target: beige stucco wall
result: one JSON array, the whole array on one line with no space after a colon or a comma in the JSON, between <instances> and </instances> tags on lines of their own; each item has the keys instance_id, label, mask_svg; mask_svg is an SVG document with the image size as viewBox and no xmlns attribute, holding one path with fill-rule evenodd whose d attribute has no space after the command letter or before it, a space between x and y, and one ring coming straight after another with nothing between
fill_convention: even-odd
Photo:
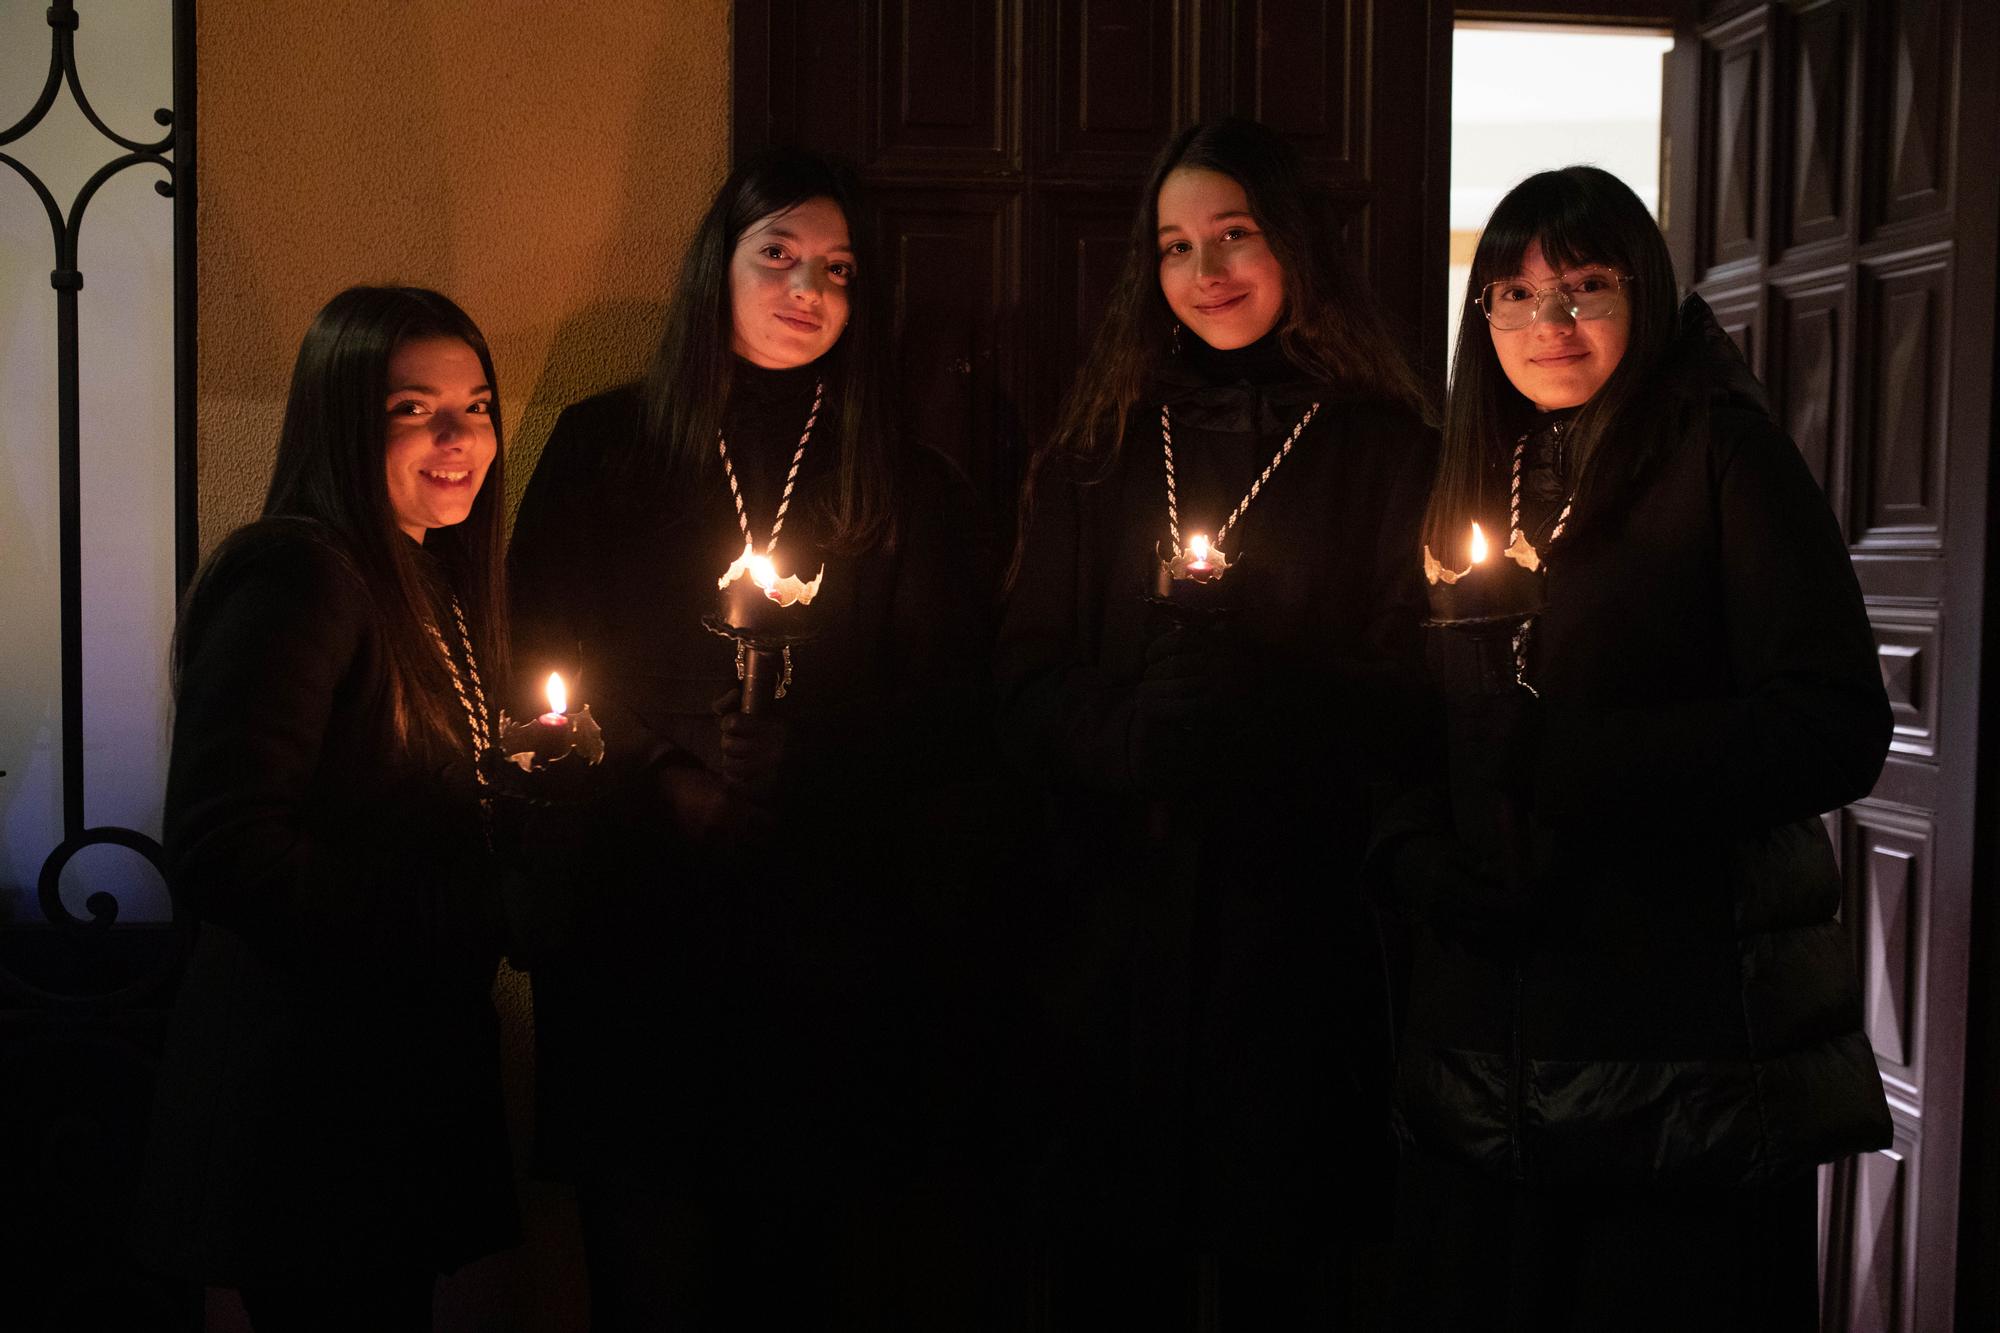
<instances>
[{"instance_id":1,"label":"beige stucco wall","mask_svg":"<svg viewBox=\"0 0 2000 1333\"><path fill-rule=\"evenodd\" d=\"M309 318L332 293L358 281L431 285L457 299L483 328L495 354L509 441L509 499L515 503L560 408L643 369L681 248L727 167L729 0L592 0L585 6L537 0L203 0L198 11L200 528L204 549L256 514L268 479L291 361ZM578 1326L578 1252L561 1190L524 1180L530 1244L460 1274L441 1294L440 1329L549 1330ZM498 992L508 1032L510 1099L524 1146L531 1061L525 981L505 973ZM241 1327L231 1298L211 1298L211 1328Z\"/></svg>"},{"instance_id":2,"label":"beige stucco wall","mask_svg":"<svg viewBox=\"0 0 2000 1333\"><path fill-rule=\"evenodd\" d=\"M593 0L585 6L534 0L203 0L198 12L200 520L205 548L256 513L268 477L290 364L311 314L338 289L359 281L432 285L461 302L494 347L510 439L510 488L515 499L560 407L641 370L680 250L727 165L728 0Z\"/></svg>"}]
</instances>

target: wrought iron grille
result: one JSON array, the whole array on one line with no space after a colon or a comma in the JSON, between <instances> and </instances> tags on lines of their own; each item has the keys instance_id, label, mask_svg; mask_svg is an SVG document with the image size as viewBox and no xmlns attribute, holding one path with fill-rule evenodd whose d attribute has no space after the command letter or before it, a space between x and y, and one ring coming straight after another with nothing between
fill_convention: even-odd
<instances>
[{"instance_id":1,"label":"wrought iron grille","mask_svg":"<svg viewBox=\"0 0 2000 1333\"><path fill-rule=\"evenodd\" d=\"M106 141L111 156L90 175L66 207L31 168L7 151L0 151L0 162L27 184L47 214L54 264L49 272L56 299L57 473L63 839L42 862L37 882L37 901L49 924L70 935L103 937L120 914L116 894L98 889L84 901L87 917L75 916L62 900L62 871L81 850L109 844L145 858L159 871L162 859L159 843L144 832L110 825L90 826L85 819L79 302L85 286L84 226L92 200L108 180L135 167L163 172L155 191L172 201L174 231L175 589L183 591L194 569L197 547L194 460L194 137L193 136L193 0L175 0L174 10L173 107L156 109L157 139L129 136L113 129L90 102L76 60L81 19L76 0L54 0L46 11L51 44L47 72L38 96L18 122L0 131L0 150L23 139L44 122L66 87L78 110ZM136 975L99 990L37 974L33 979L0 963L0 985L37 1006L115 1008L155 991L178 965L178 949L165 949Z\"/></svg>"}]
</instances>

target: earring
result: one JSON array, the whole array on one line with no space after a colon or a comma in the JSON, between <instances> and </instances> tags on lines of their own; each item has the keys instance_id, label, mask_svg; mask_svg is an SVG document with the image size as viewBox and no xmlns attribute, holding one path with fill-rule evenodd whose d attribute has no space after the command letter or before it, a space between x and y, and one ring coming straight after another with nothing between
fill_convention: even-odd
<instances>
[{"instance_id":1,"label":"earring","mask_svg":"<svg viewBox=\"0 0 2000 1333\"><path fill-rule=\"evenodd\" d=\"M1170 338L1170 348L1172 355L1177 356L1181 354L1181 337L1183 325L1177 320L1173 326Z\"/></svg>"}]
</instances>

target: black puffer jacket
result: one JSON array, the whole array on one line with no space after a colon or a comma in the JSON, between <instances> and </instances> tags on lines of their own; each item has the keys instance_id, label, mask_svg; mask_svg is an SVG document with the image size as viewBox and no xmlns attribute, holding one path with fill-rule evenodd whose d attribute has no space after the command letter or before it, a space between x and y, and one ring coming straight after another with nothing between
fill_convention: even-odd
<instances>
[{"instance_id":1,"label":"black puffer jacket","mask_svg":"<svg viewBox=\"0 0 2000 1333\"><path fill-rule=\"evenodd\" d=\"M1534 851L1527 920L1519 933L1469 934L1439 912L1417 938L1411 1014L1397 1082L1402 1127L1418 1146L1526 1182L1742 1185L1771 1181L1889 1141L1891 1128L1873 1057L1862 1031L1851 948L1837 920L1843 884L1819 815L1868 793L1885 756L1890 720L1861 596L1840 534L1797 450L1771 418L1759 388L1704 304L1691 297L1678 340L1628 434L1608 439L1567 533L1549 554L1548 608L1535 628L1527 677L1541 695L1524 712L1507 784L1527 810ZM1454 764L1489 764L1493 756L1458 753Z\"/></svg>"}]
</instances>

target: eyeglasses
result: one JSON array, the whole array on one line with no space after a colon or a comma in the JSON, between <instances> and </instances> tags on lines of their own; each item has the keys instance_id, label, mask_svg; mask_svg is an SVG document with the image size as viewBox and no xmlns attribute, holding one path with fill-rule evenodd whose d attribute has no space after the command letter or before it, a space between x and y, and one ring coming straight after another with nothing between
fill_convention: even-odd
<instances>
[{"instance_id":1,"label":"eyeglasses","mask_svg":"<svg viewBox=\"0 0 2000 1333\"><path fill-rule=\"evenodd\" d=\"M1573 320L1589 320L1609 317L1621 307L1623 286L1636 279L1605 270L1593 269L1563 273L1556 283L1538 289L1522 279L1504 279L1487 284L1475 300L1494 329L1505 331L1524 329L1540 316L1546 300L1558 298L1558 308Z\"/></svg>"}]
</instances>

